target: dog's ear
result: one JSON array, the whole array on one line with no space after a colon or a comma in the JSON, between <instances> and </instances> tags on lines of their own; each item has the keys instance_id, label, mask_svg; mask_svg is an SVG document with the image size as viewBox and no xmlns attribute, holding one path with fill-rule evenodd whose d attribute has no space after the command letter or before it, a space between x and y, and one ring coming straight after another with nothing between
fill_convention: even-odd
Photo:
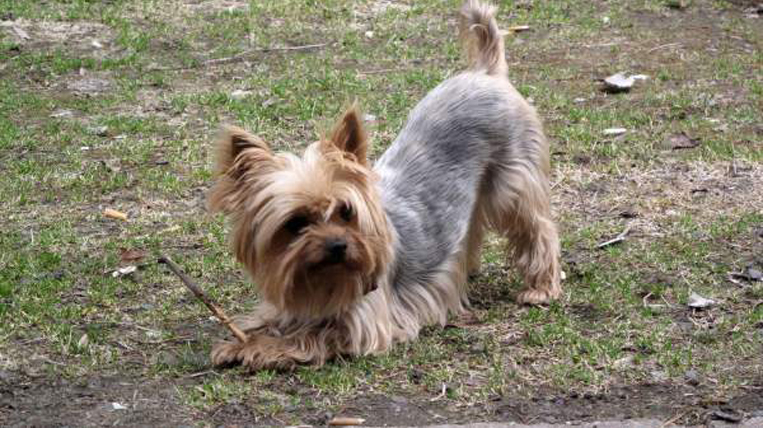
<instances>
[{"instance_id":1,"label":"dog's ear","mask_svg":"<svg viewBox=\"0 0 763 428\"><path fill-rule=\"evenodd\" d=\"M335 125L330 135L328 142L332 144L345 153L351 155L359 164L367 165L367 156L368 146L367 135L364 128L359 110L356 104L354 104L344 112Z\"/></svg>"},{"instance_id":2,"label":"dog's ear","mask_svg":"<svg viewBox=\"0 0 763 428\"><path fill-rule=\"evenodd\" d=\"M210 210L214 212L219 211L230 212L235 211L246 190L251 188L256 182L258 177L273 170L275 163L273 153L265 142L259 138L237 127L227 127L222 132L217 144L217 156L215 172L218 180L208 195L208 203Z\"/></svg>"}]
</instances>

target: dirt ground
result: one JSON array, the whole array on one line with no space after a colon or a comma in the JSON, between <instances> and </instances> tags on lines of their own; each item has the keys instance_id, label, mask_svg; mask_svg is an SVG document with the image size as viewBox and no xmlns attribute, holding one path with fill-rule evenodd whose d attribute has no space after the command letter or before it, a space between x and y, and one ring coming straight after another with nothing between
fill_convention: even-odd
<instances>
[{"instance_id":1,"label":"dirt ground","mask_svg":"<svg viewBox=\"0 0 763 428\"><path fill-rule=\"evenodd\" d=\"M544 391L531 398L496 397L473 408L456 411L449 406L421 398L367 394L345 402L335 414L347 414L364 418L367 426L406 426L503 421L527 424L540 423L564 423L570 421L616 420L651 418L666 420L679 417L684 423L701 424L711 421L714 413L719 412L741 420L741 415L761 416L763 407L763 382L757 381L746 392L734 397L717 397L712 388L662 384L622 385L600 394L571 394L553 390ZM76 380L20 378L1 372L2 380L0 393L4 426L37 426L42 427L65 426L193 426L201 421L224 427L286 425L285 421L255 413L246 403L233 401L215 408L206 413L191 410L177 402L175 388L179 385L195 385L199 380L189 379L164 380L130 379L119 375ZM305 415L300 418L304 424L323 426L333 417L331 411ZM114 403L132 403L130 408L115 410ZM284 409L289 413L300 413L300 409Z\"/></svg>"}]
</instances>

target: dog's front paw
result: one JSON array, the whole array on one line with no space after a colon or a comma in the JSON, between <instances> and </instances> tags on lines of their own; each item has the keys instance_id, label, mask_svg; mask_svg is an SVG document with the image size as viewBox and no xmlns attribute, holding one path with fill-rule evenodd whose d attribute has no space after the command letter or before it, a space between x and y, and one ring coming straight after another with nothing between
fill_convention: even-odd
<instances>
[{"instance_id":1,"label":"dog's front paw","mask_svg":"<svg viewBox=\"0 0 763 428\"><path fill-rule=\"evenodd\" d=\"M561 289L559 287L539 288L529 288L522 291L517 295L516 300L518 304L537 305L549 303L559 297L561 293Z\"/></svg>"},{"instance_id":2,"label":"dog's front paw","mask_svg":"<svg viewBox=\"0 0 763 428\"><path fill-rule=\"evenodd\" d=\"M240 364L242 361L241 352L245 345L244 343L238 342L221 342L214 345L211 354L211 361L214 366L223 367L231 367Z\"/></svg>"},{"instance_id":3,"label":"dog's front paw","mask_svg":"<svg viewBox=\"0 0 763 428\"><path fill-rule=\"evenodd\" d=\"M310 363L320 365L326 360L325 350L316 346L304 336L302 342L298 342L296 338L286 339L250 332L248 342L222 342L215 345L211 354L212 363L216 366L225 367L231 367L239 364L253 371L264 369L287 370L293 370L297 365Z\"/></svg>"}]
</instances>

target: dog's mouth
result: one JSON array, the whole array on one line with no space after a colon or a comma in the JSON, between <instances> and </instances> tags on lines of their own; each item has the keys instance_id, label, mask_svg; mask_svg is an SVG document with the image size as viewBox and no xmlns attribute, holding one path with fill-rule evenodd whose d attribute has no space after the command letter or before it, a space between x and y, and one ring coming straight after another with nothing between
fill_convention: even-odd
<instances>
[{"instance_id":1,"label":"dog's mouth","mask_svg":"<svg viewBox=\"0 0 763 428\"><path fill-rule=\"evenodd\" d=\"M333 257L327 257L322 260L316 263L309 265L307 269L309 273L310 272L317 273L317 272L330 269L335 270L342 269L353 272L359 270L360 266L356 263L351 262L350 260L344 259L340 259Z\"/></svg>"}]
</instances>

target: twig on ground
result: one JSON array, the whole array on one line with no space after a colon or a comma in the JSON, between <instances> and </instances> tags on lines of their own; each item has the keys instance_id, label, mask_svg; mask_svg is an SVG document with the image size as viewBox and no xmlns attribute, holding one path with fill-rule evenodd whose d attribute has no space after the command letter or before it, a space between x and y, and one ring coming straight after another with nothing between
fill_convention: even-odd
<instances>
[{"instance_id":1,"label":"twig on ground","mask_svg":"<svg viewBox=\"0 0 763 428\"><path fill-rule=\"evenodd\" d=\"M320 48L329 45L329 43L322 43L318 44L295 46L274 47L266 48L250 49L230 57L206 60L202 62L202 65L215 65L237 61L252 53L257 52L291 51L306 50Z\"/></svg>"},{"instance_id":2,"label":"twig on ground","mask_svg":"<svg viewBox=\"0 0 763 428\"><path fill-rule=\"evenodd\" d=\"M242 344L248 339L246 334L232 323L232 321L220 308L216 306L201 288L197 285L184 273L180 269L172 260L165 256L161 256L157 262L168 266L170 270L180 278L187 288L191 290L195 296L205 304L208 308L232 333Z\"/></svg>"},{"instance_id":3,"label":"twig on ground","mask_svg":"<svg viewBox=\"0 0 763 428\"><path fill-rule=\"evenodd\" d=\"M600 249L617 243L621 242L625 240L627 235L630 231L630 227L626 227L618 236L614 238L604 242L598 244L596 248Z\"/></svg>"},{"instance_id":4,"label":"twig on ground","mask_svg":"<svg viewBox=\"0 0 763 428\"><path fill-rule=\"evenodd\" d=\"M440 394L437 396L429 400L430 402L434 402L439 400L446 396L447 388L447 387L446 383L442 383L441 390Z\"/></svg>"},{"instance_id":5,"label":"twig on ground","mask_svg":"<svg viewBox=\"0 0 763 428\"><path fill-rule=\"evenodd\" d=\"M647 53L651 53L657 50L664 49L664 48L681 46L683 44L679 42L674 42L676 43L670 43L658 46L649 50Z\"/></svg>"},{"instance_id":6,"label":"twig on ground","mask_svg":"<svg viewBox=\"0 0 763 428\"><path fill-rule=\"evenodd\" d=\"M383 74L393 72L398 72L407 71L412 69L412 67L400 67L398 68L387 68L371 70L363 71L359 71L358 74L362 75Z\"/></svg>"},{"instance_id":7,"label":"twig on ground","mask_svg":"<svg viewBox=\"0 0 763 428\"><path fill-rule=\"evenodd\" d=\"M682 411L663 423L660 427L661 428L665 428L673 424L688 413L690 411Z\"/></svg>"},{"instance_id":8,"label":"twig on ground","mask_svg":"<svg viewBox=\"0 0 763 428\"><path fill-rule=\"evenodd\" d=\"M231 63L243 60L250 54L258 52L264 53L282 51L295 51L315 49L330 45L332 43L321 43L317 44L296 46L290 46L274 47L251 49L246 50L238 54L228 57L205 60L193 65L176 67L160 67L150 68L149 71L173 71L193 69L193 68Z\"/></svg>"},{"instance_id":9,"label":"twig on ground","mask_svg":"<svg viewBox=\"0 0 763 428\"><path fill-rule=\"evenodd\" d=\"M351 426L362 425L366 420L362 418L350 417L335 417L328 422L328 426Z\"/></svg>"}]
</instances>

